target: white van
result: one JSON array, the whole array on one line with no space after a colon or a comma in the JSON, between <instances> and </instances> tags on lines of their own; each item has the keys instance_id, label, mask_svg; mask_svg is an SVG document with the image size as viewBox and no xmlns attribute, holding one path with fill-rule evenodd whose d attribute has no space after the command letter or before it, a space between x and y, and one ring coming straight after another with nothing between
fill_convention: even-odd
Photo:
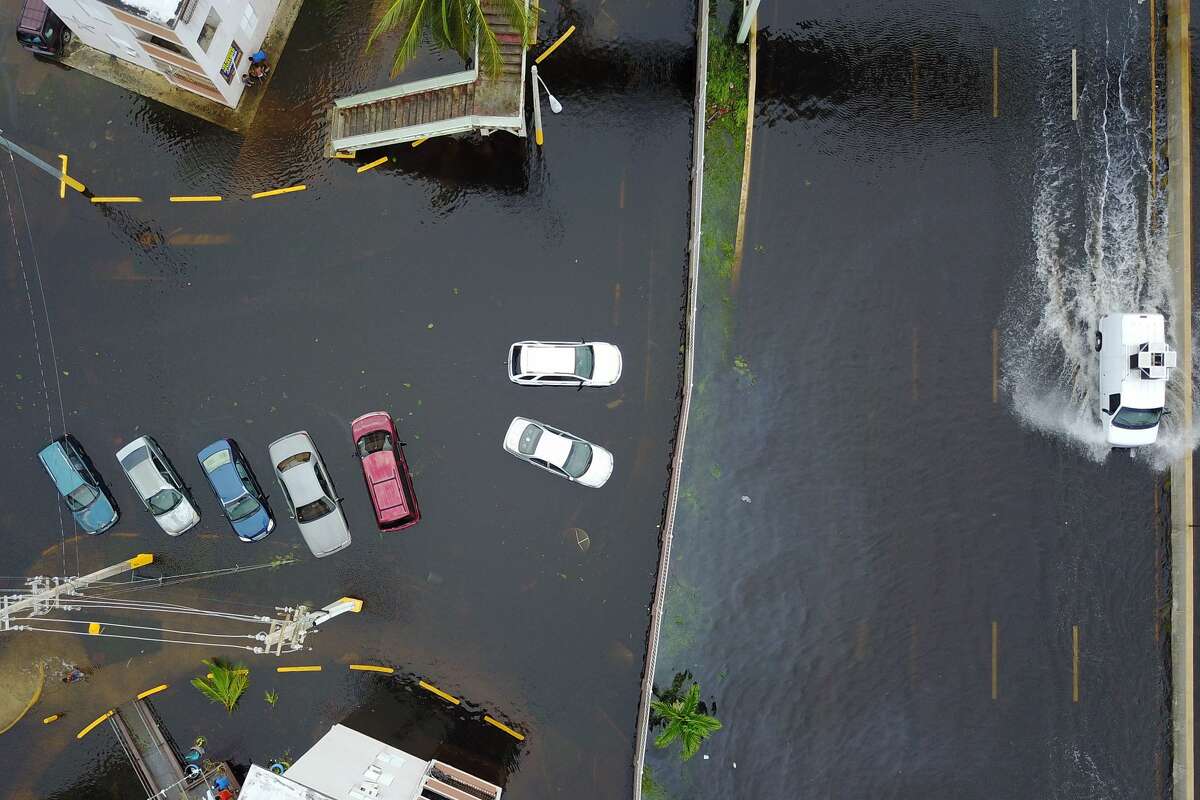
<instances>
[{"instance_id":1,"label":"white van","mask_svg":"<svg viewBox=\"0 0 1200 800\"><path fill-rule=\"evenodd\" d=\"M1098 401L1108 443L1114 448L1132 448L1153 444L1156 440L1166 398L1166 385L1171 369L1177 365L1177 354L1166 342L1164 317L1158 314L1107 314L1099 320L1095 344L1099 360L1099 392Z\"/></svg>"}]
</instances>

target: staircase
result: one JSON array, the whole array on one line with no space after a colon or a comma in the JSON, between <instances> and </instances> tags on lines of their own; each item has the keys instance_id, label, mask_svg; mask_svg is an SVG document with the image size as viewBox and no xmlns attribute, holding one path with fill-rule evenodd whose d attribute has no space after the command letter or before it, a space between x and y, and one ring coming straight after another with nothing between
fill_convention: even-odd
<instances>
[{"instance_id":1,"label":"staircase","mask_svg":"<svg viewBox=\"0 0 1200 800\"><path fill-rule=\"evenodd\" d=\"M495 79L479 71L478 42L472 68L458 73L399 85L339 99L330 111L330 151L339 154L431 137L479 130L486 135L496 130L504 130L525 137L524 106L525 48L520 31L509 23L494 0L483 0L484 16L497 38L501 54L501 71Z\"/></svg>"}]
</instances>

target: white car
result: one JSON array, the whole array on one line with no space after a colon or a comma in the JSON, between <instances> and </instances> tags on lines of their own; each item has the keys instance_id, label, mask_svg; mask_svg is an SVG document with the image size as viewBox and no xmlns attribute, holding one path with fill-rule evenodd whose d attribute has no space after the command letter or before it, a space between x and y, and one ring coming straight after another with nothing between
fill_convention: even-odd
<instances>
[{"instance_id":1,"label":"white car","mask_svg":"<svg viewBox=\"0 0 1200 800\"><path fill-rule=\"evenodd\" d=\"M291 515L296 521L303 538L314 555L319 558L331 555L349 546L351 539L349 528L328 472L310 436L303 430L283 437L270 444L269 449L272 466L281 487Z\"/></svg>"},{"instance_id":2,"label":"white car","mask_svg":"<svg viewBox=\"0 0 1200 800\"><path fill-rule=\"evenodd\" d=\"M613 471L613 456L609 451L569 433L540 422L516 416L510 424L503 443L504 449L518 458L559 476L592 488L600 488L606 483Z\"/></svg>"},{"instance_id":3,"label":"white car","mask_svg":"<svg viewBox=\"0 0 1200 800\"><path fill-rule=\"evenodd\" d=\"M1098 401L1108 443L1114 448L1133 448L1153 444L1156 440L1161 417L1165 413L1166 385L1171 369L1177 366L1177 354L1166 342L1164 317L1158 314L1119 313L1106 315L1099 320L1096 336L1096 347L1099 363Z\"/></svg>"},{"instance_id":4,"label":"white car","mask_svg":"<svg viewBox=\"0 0 1200 800\"><path fill-rule=\"evenodd\" d=\"M178 536L198 524L200 516L181 478L154 439L148 436L142 436L132 441L116 453L116 457L129 481L145 508L152 514L159 525L168 535Z\"/></svg>"},{"instance_id":5,"label":"white car","mask_svg":"<svg viewBox=\"0 0 1200 800\"><path fill-rule=\"evenodd\" d=\"M521 385L554 386L612 386L621 376L622 364L621 353L615 345L603 342L556 342L522 341L511 345L508 359L510 380Z\"/></svg>"}]
</instances>

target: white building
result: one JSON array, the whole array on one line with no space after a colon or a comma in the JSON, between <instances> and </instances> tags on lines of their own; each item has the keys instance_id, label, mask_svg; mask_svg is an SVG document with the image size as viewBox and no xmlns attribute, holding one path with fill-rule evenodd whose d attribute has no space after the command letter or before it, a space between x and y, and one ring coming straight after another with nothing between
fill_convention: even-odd
<instances>
[{"instance_id":1,"label":"white building","mask_svg":"<svg viewBox=\"0 0 1200 800\"><path fill-rule=\"evenodd\" d=\"M241 77L247 72L249 55L259 49L279 4L276 0L44 0L83 44L161 74L172 84L227 106L236 107L245 87Z\"/></svg>"},{"instance_id":2,"label":"white building","mask_svg":"<svg viewBox=\"0 0 1200 800\"><path fill-rule=\"evenodd\" d=\"M440 761L426 761L341 725L336 725L280 776L253 764L238 796L240 800L501 800L501 788Z\"/></svg>"}]
</instances>

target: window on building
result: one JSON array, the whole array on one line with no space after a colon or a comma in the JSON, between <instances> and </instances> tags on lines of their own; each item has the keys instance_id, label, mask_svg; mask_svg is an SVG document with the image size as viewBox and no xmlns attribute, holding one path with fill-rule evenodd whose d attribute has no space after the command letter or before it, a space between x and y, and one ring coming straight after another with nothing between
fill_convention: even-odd
<instances>
[{"instance_id":1,"label":"window on building","mask_svg":"<svg viewBox=\"0 0 1200 800\"><path fill-rule=\"evenodd\" d=\"M190 54L184 49L176 43L148 33L140 32L136 34L139 41L150 44L162 49L167 50L191 61L193 60Z\"/></svg>"},{"instance_id":2,"label":"window on building","mask_svg":"<svg viewBox=\"0 0 1200 800\"><path fill-rule=\"evenodd\" d=\"M252 6L248 4L245 8L243 14L241 21L241 30L248 36L252 36L258 23L258 18Z\"/></svg>"},{"instance_id":3,"label":"window on building","mask_svg":"<svg viewBox=\"0 0 1200 800\"><path fill-rule=\"evenodd\" d=\"M201 50L207 53L210 46L221 23L221 19L215 8L211 8L196 43L200 46Z\"/></svg>"}]
</instances>

